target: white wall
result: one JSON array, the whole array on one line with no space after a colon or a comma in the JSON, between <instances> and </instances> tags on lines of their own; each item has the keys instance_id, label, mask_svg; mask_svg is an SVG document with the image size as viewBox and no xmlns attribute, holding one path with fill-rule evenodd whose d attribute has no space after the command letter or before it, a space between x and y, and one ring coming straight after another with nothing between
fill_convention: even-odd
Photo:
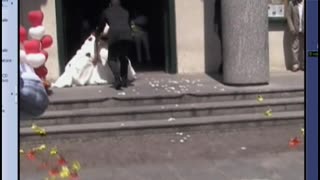
<instances>
[{"instance_id":1,"label":"white wall","mask_svg":"<svg viewBox=\"0 0 320 180\"><path fill-rule=\"evenodd\" d=\"M205 48L204 39L204 8L202 0L175 0L176 22L176 29L177 51L177 59L178 73L190 73L205 72L205 61L204 52Z\"/></svg>"},{"instance_id":2,"label":"white wall","mask_svg":"<svg viewBox=\"0 0 320 180\"><path fill-rule=\"evenodd\" d=\"M292 37L288 30L286 24L282 24L274 25L271 24L269 28L269 43L270 63L270 67L271 72L284 71L286 71L291 68L292 64L292 56L291 49Z\"/></svg>"},{"instance_id":3,"label":"white wall","mask_svg":"<svg viewBox=\"0 0 320 180\"><path fill-rule=\"evenodd\" d=\"M283 42L284 32L282 31L269 31L269 41L270 67L271 67L270 70L273 71L284 71L286 70L285 65L284 50L283 46Z\"/></svg>"}]
</instances>

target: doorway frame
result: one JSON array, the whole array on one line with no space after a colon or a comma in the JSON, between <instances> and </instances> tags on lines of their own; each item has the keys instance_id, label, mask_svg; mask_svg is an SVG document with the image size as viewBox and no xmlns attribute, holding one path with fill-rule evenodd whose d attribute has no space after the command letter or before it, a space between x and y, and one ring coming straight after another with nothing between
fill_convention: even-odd
<instances>
[{"instance_id":1,"label":"doorway frame","mask_svg":"<svg viewBox=\"0 0 320 180\"><path fill-rule=\"evenodd\" d=\"M165 4L164 13L164 21L165 43L165 65L164 69L166 73L175 74L177 73L177 56L176 33L176 27L175 4L175 0L166 0ZM63 4L63 0L55 0L56 12L56 19L57 25L56 23L57 39L59 64L60 76L64 71L66 59L66 44L68 43L66 38L65 23L64 17L65 17Z\"/></svg>"}]
</instances>

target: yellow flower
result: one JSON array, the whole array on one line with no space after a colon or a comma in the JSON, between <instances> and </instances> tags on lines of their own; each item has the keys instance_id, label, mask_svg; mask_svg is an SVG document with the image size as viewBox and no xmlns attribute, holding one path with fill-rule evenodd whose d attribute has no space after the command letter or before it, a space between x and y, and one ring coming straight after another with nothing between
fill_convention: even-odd
<instances>
[{"instance_id":1,"label":"yellow flower","mask_svg":"<svg viewBox=\"0 0 320 180\"><path fill-rule=\"evenodd\" d=\"M76 162L73 162L72 167L73 170L77 172L80 171L81 167L80 163L78 161L74 161Z\"/></svg>"},{"instance_id":2,"label":"yellow flower","mask_svg":"<svg viewBox=\"0 0 320 180\"><path fill-rule=\"evenodd\" d=\"M264 100L263 96L260 95L257 97L257 101L260 102L260 103L264 101Z\"/></svg>"},{"instance_id":3,"label":"yellow flower","mask_svg":"<svg viewBox=\"0 0 320 180\"><path fill-rule=\"evenodd\" d=\"M267 117L272 117L272 109L268 109L270 110L265 111L264 115Z\"/></svg>"},{"instance_id":4,"label":"yellow flower","mask_svg":"<svg viewBox=\"0 0 320 180\"><path fill-rule=\"evenodd\" d=\"M56 156L58 153L58 149L55 147L51 149L50 152L51 157L52 156Z\"/></svg>"},{"instance_id":5,"label":"yellow flower","mask_svg":"<svg viewBox=\"0 0 320 180\"><path fill-rule=\"evenodd\" d=\"M36 152L45 151L47 147L45 146L47 145L43 144L37 147L32 149L35 153Z\"/></svg>"},{"instance_id":6,"label":"yellow flower","mask_svg":"<svg viewBox=\"0 0 320 180\"><path fill-rule=\"evenodd\" d=\"M70 175L70 171L68 167L67 166L63 166L61 169L60 176L62 178L68 178Z\"/></svg>"},{"instance_id":7,"label":"yellow flower","mask_svg":"<svg viewBox=\"0 0 320 180\"><path fill-rule=\"evenodd\" d=\"M42 128L41 128L37 131L37 135L38 134L41 136L46 136L46 130Z\"/></svg>"},{"instance_id":8,"label":"yellow flower","mask_svg":"<svg viewBox=\"0 0 320 180\"><path fill-rule=\"evenodd\" d=\"M35 124L32 124L32 128L31 126L32 130L35 130L39 127Z\"/></svg>"},{"instance_id":9,"label":"yellow flower","mask_svg":"<svg viewBox=\"0 0 320 180\"><path fill-rule=\"evenodd\" d=\"M41 145L35 150L40 151L45 151L47 147L45 146L47 145L43 144Z\"/></svg>"},{"instance_id":10,"label":"yellow flower","mask_svg":"<svg viewBox=\"0 0 320 180\"><path fill-rule=\"evenodd\" d=\"M32 128L33 131L37 134L41 136L46 136L46 130L45 129L40 127L35 124L33 124L31 128Z\"/></svg>"}]
</instances>

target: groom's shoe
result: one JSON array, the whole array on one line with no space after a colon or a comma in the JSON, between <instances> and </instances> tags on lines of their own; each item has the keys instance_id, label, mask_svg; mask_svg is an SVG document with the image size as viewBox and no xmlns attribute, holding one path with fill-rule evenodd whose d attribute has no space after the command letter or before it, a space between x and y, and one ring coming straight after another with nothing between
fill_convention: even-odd
<instances>
[{"instance_id":1,"label":"groom's shoe","mask_svg":"<svg viewBox=\"0 0 320 180\"><path fill-rule=\"evenodd\" d=\"M116 90L121 90L121 88L122 84L120 79L116 79L114 85Z\"/></svg>"},{"instance_id":2,"label":"groom's shoe","mask_svg":"<svg viewBox=\"0 0 320 180\"><path fill-rule=\"evenodd\" d=\"M128 82L126 78L123 78L121 84L122 87L127 88L128 86Z\"/></svg>"},{"instance_id":3,"label":"groom's shoe","mask_svg":"<svg viewBox=\"0 0 320 180\"><path fill-rule=\"evenodd\" d=\"M117 90L121 90L121 84L119 83L120 84L115 84L115 89Z\"/></svg>"}]
</instances>

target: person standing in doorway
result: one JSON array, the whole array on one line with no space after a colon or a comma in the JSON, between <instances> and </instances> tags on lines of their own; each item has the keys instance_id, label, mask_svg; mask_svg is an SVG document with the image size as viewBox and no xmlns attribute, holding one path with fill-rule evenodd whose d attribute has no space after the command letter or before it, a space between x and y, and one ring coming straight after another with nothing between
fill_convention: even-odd
<instances>
[{"instance_id":1,"label":"person standing in doorway","mask_svg":"<svg viewBox=\"0 0 320 180\"><path fill-rule=\"evenodd\" d=\"M287 10L287 21L290 31L291 32L293 36L293 40L291 49L294 63L292 69L295 72L299 70L304 70L305 66L304 48L305 44L304 34L305 30L304 25L304 0L292 0L291 2L290 0Z\"/></svg>"},{"instance_id":2,"label":"person standing in doorway","mask_svg":"<svg viewBox=\"0 0 320 180\"><path fill-rule=\"evenodd\" d=\"M96 41L96 47L99 40L107 41L109 48L108 63L113 74L115 79L114 83L115 89L119 90L123 87L127 87L128 65L128 57L130 49L132 39L130 25L129 12L121 6L121 0L111 0L111 6L104 10L102 14L101 19L96 32L96 36L98 37ZM110 25L110 28L107 35L103 35L102 31L103 32L106 24Z\"/></svg>"},{"instance_id":3,"label":"person standing in doorway","mask_svg":"<svg viewBox=\"0 0 320 180\"><path fill-rule=\"evenodd\" d=\"M138 58L138 62L141 63L142 63L142 51L141 46L142 48L143 46L146 57L147 62L150 63L151 61L150 49L149 40L149 36L147 31L146 28L148 21L147 17L143 15L137 15L133 21L131 21L131 26L136 47L136 53Z\"/></svg>"},{"instance_id":4,"label":"person standing in doorway","mask_svg":"<svg viewBox=\"0 0 320 180\"><path fill-rule=\"evenodd\" d=\"M90 33L90 24L88 19L84 18L81 23L81 31L80 29L81 33L81 42L84 42Z\"/></svg>"}]
</instances>

